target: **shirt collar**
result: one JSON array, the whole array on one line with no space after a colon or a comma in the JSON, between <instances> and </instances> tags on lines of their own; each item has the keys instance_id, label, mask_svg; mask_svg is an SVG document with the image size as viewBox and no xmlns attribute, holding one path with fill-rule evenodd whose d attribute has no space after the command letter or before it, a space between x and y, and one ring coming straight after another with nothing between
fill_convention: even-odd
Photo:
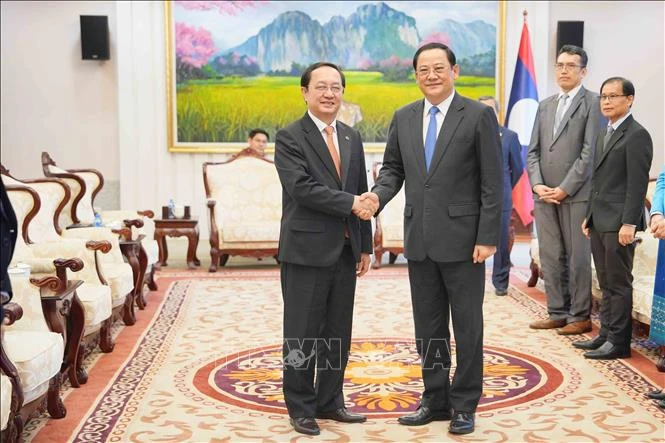
<instances>
[{"instance_id":1,"label":"shirt collar","mask_svg":"<svg viewBox=\"0 0 665 443\"><path fill-rule=\"evenodd\" d=\"M455 89L444 101L436 105L442 115L445 116L450 106L455 94ZM428 114L430 110L434 105L425 98L424 103L425 103L424 110L424 115Z\"/></svg>"},{"instance_id":2,"label":"shirt collar","mask_svg":"<svg viewBox=\"0 0 665 443\"><path fill-rule=\"evenodd\" d=\"M559 99L565 94L567 94L570 101L567 103L572 103L572 99L575 97L582 87L581 83L574 88L566 93L567 92L561 91L560 91L558 95L558 99Z\"/></svg>"},{"instance_id":3,"label":"shirt collar","mask_svg":"<svg viewBox=\"0 0 665 443\"><path fill-rule=\"evenodd\" d=\"M328 126L332 126L333 128L333 132L335 133L337 132L336 125L336 119L332 121L330 125L327 124L313 115L309 109L307 110L308 114L315 124L319 130L319 132L323 132L326 127Z\"/></svg>"},{"instance_id":4,"label":"shirt collar","mask_svg":"<svg viewBox=\"0 0 665 443\"><path fill-rule=\"evenodd\" d=\"M612 130L617 130L620 125L632 114L631 110L629 108L629 111L622 117L615 122L611 124L608 121L608 127L610 126L614 129Z\"/></svg>"}]
</instances>

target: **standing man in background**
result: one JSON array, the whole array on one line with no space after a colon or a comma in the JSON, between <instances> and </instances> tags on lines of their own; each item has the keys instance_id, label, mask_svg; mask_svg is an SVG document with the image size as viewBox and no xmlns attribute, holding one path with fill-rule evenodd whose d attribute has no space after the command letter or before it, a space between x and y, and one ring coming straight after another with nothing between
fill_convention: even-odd
<instances>
[{"instance_id":1,"label":"standing man in background","mask_svg":"<svg viewBox=\"0 0 665 443\"><path fill-rule=\"evenodd\" d=\"M575 347L587 350L584 356L591 359L610 359L631 357L633 276L632 272L635 247L635 232L646 230L647 224L644 207L653 153L651 136L630 114L636 91L631 81L621 77L613 77L603 81L600 98L601 112L610 122L597 141L591 196L587 215L581 227L585 236L590 237L592 252L602 296L600 307L601 327L597 338L573 343Z\"/></svg>"},{"instance_id":2,"label":"standing man in background","mask_svg":"<svg viewBox=\"0 0 665 443\"><path fill-rule=\"evenodd\" d=\"M390 126L382 167L369 197L383 208L405 185L404 229L405 233L404 254L407 259L416 337L416 346L421 359L424 390L418 411L399 418L399 424L412 426L423 425L435 420L450 420L449 433L468 434L475 430L475 412L482 393L483 377L483 310L485 271L484 261L495 253L500 229L502 191L501 152L497 119L489 107L457 94L454 87L460 69L452 50L442 43L428 43L418 48L413 59L416 82L425 98L396 110ZM450 317L453 322L457 367L451 384L450 377Z\"/></svg>"},{"instance_id":3,"label":"standing man in background","mask_svg":"<svg viewBox=\"0 0 665 443\"><path fill-rule=\"evenodd\" d=\"M521 147L517 133L505 127L499 126L501 140L502 158L503 197L500 235L496 253L493 258L492 282L495 288L495 294L499 296L506 296L509 282L510 267L509 230L512 211L512 190L519 180L523 172L524 167L521 152ZM499 112L499 103L493 96L482 96L477 100L493 108L497 117Z\"/></svg>"},{"instance_id":4,"label":"standing man in background","mask_svg":"<svg viewBox=\"0 0 665 443\"><path fill-rule=\"evenodd\" d=\"M587 72L588 56L582 48L567 44L560 49L555 66L557 82L561 92L542 101L538 107L527 157L528 172L535 199L535 219L549 315L548 319L535 321L528 326L533 329L547 329L560 328L557 332L562 335L582 334L591 331L591 258L590 243L579 228L586 215L590 191L595 142L602 123L598 95L584 88L581 83Z\"/></svg>"},{"instance_id":5,"label":"standing man in background","mask_svg":"<svg viewBox=\"0 0 665 443\"><path fill-rule=\"evenodd\" d=\"M369 200L361 201L360 197L368 188L363 147L360 134L336 119L345 87L345 78L340 68L331 63L319 62L308 67L301 76L301 92L308 109L303 117L276 133L275 164L283 189L283 204L278 257L281 264L281 281L284 304L283 391L292 426L297 432L316 436L321 432L315 418L351 423L364 422L366 417L349 411L344 407L343 380L350 350L356 277L364 275L369 268L372 240L370 219L377 207ZM315 387L314 380L315 368L317 372Z\"/></svg>"}]
</instances>

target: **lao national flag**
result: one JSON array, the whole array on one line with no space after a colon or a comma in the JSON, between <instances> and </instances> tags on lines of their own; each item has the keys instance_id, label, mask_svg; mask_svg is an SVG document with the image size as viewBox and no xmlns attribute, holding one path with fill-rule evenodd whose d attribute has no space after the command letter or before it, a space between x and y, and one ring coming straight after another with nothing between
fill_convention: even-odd
<instances>
[{"instance_id":1,"label":"lao national flag","mask_svg":"<svg viewBox=\"0 0 665 443\"><path fill-rule=\"evenodd\" d=\"M520 141L525 168L522 176L512 191L513 206L525 227L533 221L532 212L534 208L534 204L531 187L529 182L527 170L526 155L538 106L538 97L533 59L528 28L525 17L520 43L506 117L506 126L517 133Z\"/></svg>"}]
</instances>

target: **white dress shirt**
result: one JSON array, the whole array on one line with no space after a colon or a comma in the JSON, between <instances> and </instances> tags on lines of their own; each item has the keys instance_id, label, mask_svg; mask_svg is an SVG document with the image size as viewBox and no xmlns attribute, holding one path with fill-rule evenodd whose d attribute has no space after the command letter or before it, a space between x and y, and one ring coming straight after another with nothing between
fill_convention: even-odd
<instances>
[{"instance_id":1,"label":"white dress shirt","mask_svg":"<svg viewBox=\"0 0 665 443\"><path fill-rule=\"evenodd\" d=\"M332 126L333 130L332 136L334 144L341 162L341 157L339 149L338 136L336 125L336 119L329 125L322 121L316 117L308 110L307 112L317 127L327 147L327 135L324 129L328 126Z\"/></svg>"}]
</instances>

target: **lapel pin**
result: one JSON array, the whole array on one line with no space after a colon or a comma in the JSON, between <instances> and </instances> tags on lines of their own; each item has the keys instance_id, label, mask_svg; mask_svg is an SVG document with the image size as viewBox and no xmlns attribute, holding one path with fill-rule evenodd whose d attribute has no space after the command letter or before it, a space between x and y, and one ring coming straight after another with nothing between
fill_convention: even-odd
<instances>
[{"instance_id":1,"label":"lapel pin","mask_svg":"<svg viewBox=\"0 0 665 443\"><path fill-rule=\"evenodd\" d=\"M350 140L350 137L348 136L343 137L346 139L344 140L348 140L346 141Z\"/></svg>"}]
</instances>

